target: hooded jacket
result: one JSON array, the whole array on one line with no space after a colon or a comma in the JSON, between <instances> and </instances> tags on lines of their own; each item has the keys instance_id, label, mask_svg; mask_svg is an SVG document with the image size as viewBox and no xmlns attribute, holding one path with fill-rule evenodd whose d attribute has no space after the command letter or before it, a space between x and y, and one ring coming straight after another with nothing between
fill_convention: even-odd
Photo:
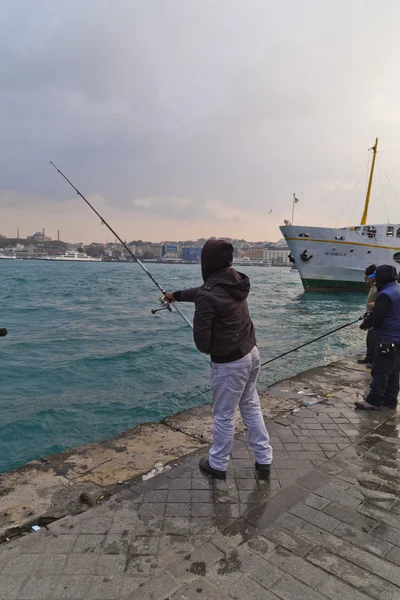
<instances>
[{"instance_id":1,"label":"hooded jacket","mask_svg":"<svg viewBox=\"0 0 400 600\"><path fill-rule=\"evenodd\" d=\"M201 287L174 292L175 301L195 302L194 329L194 341L199 351L210 355L213 362L223 363L232 362L241 358L248 354L256 344L254 327L249 314L247 299L250 289L250 282L248 277L232 268L233 248L231 244L222 240L210 240L204 246L202 252L202 271L204 283Z\"/></svg>"},{"instance_id":2,"label":"hooded jacket","mask_svg":"<svg viewBox=\"0 0 400 600\"><path fill-rule=\"evenodd\" d=\"M397 281L398 275L396 269L390 265L382 265L377 267L375 279L378 292L375 304L371 312L364 320L361 326L362 329L367 329L374 328L377 337L381 339L385 338L390 339L394 342L400 343L400 287Z\"/></svg>"}]
</instances>

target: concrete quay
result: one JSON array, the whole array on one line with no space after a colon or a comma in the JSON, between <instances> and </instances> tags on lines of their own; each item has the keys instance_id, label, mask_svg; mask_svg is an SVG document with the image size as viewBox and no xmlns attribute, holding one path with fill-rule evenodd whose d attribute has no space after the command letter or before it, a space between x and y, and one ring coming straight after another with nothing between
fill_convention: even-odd
<instances>
[{"instance_id":1,"label":"concrete quay","mask_svg":"<svg viewBox=\"0 0 400 600\"><path fill-rule=\"evenodd\" d=\"M238 431L226 481L214 481L200 473L197 466L199 457L207 453L209 437L201 439L202 429L193 429L187 414L177 427L176 417L162 425L180 436L187 436L193 445L180 459L175 458L180 442L168 450L174 456L171 469L146 481L132 480L129 486L117 487L109 500L80 513L63 517L32 533L0 545L0 600L123 600L225 600L229 599L264 600L397 600L400 596L400 417L393 411L367 413L354 411L353 405L369 384L369 373L354 361L348 360L307 372L270 388L267 393L286 408L286 416L266 417L275 454L270 482L257 481L245 431ZM299 399L318 403L290 414L289 407L299 406Z\"/></svg>"}]
</instances>

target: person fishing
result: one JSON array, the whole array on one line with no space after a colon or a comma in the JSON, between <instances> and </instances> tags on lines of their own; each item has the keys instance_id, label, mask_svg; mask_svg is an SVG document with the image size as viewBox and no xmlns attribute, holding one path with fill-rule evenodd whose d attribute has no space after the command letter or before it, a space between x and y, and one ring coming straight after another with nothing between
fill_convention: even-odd
<instances>
[{"instance_id":1,"label":"person fishing","mask_svg":"<svg viewBox=\"0 0 400 600\"><path fill-rule=\"evenodd\" d=\"M366 306L366 314L368 314L372 309L374 305L378 291L376 285L375 279L376 265L372 264L366 268L364 276L368 291ZM375 332L373 328L367 330L366 347L366 354L364 358L358 360L358 364L366 364L370 368L372 367L373 357L374 357L375 337Z\"/></svg>"},{"instance_id":2,"label":"person fishing","mask_svg":"<svg viewBox=\"0 0 400 600\"><path fill-rule=\"evenodd\" d=\"M256 386L260 368L260 357L256 342L254 325L250 317L247 301L250 289L250 281L246 275L238 272L232 267L233 259L233 245L223 240L208 240L203 248L201 255L201 267L204 284L196 288L166 293L165 298L168 302L194 302L195 307L193 335L195 343L199 351L211 356L211 384L213 395L214 425L213 442L208 458L201 458L199 465L201 470L215 478L225 479L230 455L233 449L236 417L238 407L244 423L248 430L248 442L255 455L255 467L257 475L260 479L269 479L272 460L272 450L262 413Z\"/></svg>"},{"instance_id":3,"label":"person fishing","mask_svg":"<svg viewBox=\"0 0 400 600\"><path fill-rule=\"evenodd\" d=\"M354 404L357 409L370 410L378 410L383 406L396 410L398 401L400 372L400 286L397 281L398 275L395 267L388 265L377 266L375 277L378 294L374 305L371 311L364 319L360 327L363 331L374 328L376 338L373 364L371 373L372 379L369 393L365 399Z\"/></svg>"}]
</instances>

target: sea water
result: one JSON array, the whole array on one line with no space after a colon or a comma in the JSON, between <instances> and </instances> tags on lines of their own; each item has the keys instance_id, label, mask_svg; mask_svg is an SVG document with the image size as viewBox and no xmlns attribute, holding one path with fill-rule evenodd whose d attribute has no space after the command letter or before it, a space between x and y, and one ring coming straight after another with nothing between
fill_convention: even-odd
<instances>
[{"instance_id":1,"label":"sea water","mask_svg":"<svg viewBox=\"0 0 400 600\"><path fill-rule=\"evenodd\" d=\"M165 311L153 316L150 309L158 308L159 292L138 265L130 263L86 263L4 260L0 262L0 327L8 327L9 335L0 339L0 472L15 468L30 460L82 444L107 438L140 423L159 420L168 415L211 400L210 393L201 393L208 388L209 358L197 352L192 339L192 332L178 314ZM361 295L304 294L298 274L286 268L241 267L251 278L250 309L256 328L261 357L266 360L355 318L363 313L365 298ZM358 351L365 341L358 326L354 325L273 363L262 369L260 388L309 368L323 364ZM149 264L149 268L163 287L173 291L201 284L200 267L195 265L165 265ZM189 318L193 316L193 305L180 305Z\"/></svg>"}]
</instances>

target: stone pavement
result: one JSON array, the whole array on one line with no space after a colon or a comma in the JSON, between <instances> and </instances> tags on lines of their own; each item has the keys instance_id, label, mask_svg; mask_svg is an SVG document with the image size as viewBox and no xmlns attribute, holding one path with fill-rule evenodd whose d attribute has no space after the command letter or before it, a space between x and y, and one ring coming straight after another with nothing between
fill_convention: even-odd
<instances>
[{"instance_id":1,"label":"stone pavement","mask_svg":"<svg viewBox=\"0 0 400 600\"><path fill-rule=\"evenodd\" d=\"M225 600L229 599L286 600L398 600L400 596L400 453L399 417L392 411L371 413L355 412L352 407L359 390L349 385L322 402L288 417L267 423L275 453L271 482L257 482L244 433L237 437L226 483L212 480L198 473L197 463L204 450L187 457L169 472L126 489L104 505L77 516L64 518L43 529L0 547L0 600L137 600Z\"/></svg>"}]
</instances>

